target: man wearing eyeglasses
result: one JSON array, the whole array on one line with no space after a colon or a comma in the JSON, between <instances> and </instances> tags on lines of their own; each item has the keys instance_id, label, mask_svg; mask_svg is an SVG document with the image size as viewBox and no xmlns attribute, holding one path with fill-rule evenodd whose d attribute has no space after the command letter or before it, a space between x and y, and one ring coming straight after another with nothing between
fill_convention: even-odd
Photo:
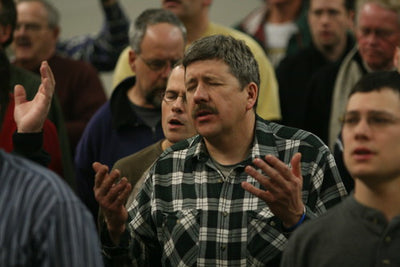
<instances>
[{"instance_id":1,"label":"man wearing eyeglasses","mask_svg":"<svg viewBox=\"0 0 400 267\"><path fill-rule=\"evenodd\" d=\"M183 25L173 13L160 9L150 9L143 12L135 21L134 28L130 34L131 50L129 54L129 64L136 75L128 78L123 81L115 88L109 101L99 109L88 124L78 145L75 160L77 185L78 193L97 219L98 205L94 197L93 189L94 183L94 172L92 168L93 162L100 162L111 168L117 160L136 152L156 142L164 137L161 124L161 114L160 110L162 99L162 94L165 90L168 76L174 64L183 57L186 37L186 31Z\"/></svg>"},{"instance_id":2,"label":"man wearing eyeglasses","mask_svg":"<svg viewBox=\"0 0 400 267\"><path fill-rule=\"evenodd\" d=\"M121 213L126 213L142 186L145 180L145 175L155 160L169 147L180 141L195 135L196 133L189 113L187 109L186 92L184 82L184 69L182 65L177 65L171 72L163 98L162 105L162 125L165 138L131 155L118 160L114 165L112 173L108 174L108 167L99 163L94 163L93 167L96 172L94 192L101 209L101 213L99 217L100 226L103 231L115 225L125 224L123 215L121 218ZM129 266L130 261L129 257L114 257L104 258L106 266L122 266L124 262ZM114 183L122 177L125 177L117 184ZM121 187L123 192L119 192Z\"/></svg>"},{"instance_id":3,"label":"man wearing eyeglasses","mask_svg":"<svg viewBox=\"0 0 400 267\"><path fill-rule=\"evenodd\" d=\"M365 75L355 86L351 91L344 116L342 132L344 147L344 162L355 182L355 191L342 202L320 217L307 223L290 237L288 245L283 254L282 267L345 266L400 266L400 256L398 252L400 244L400 169L398 160L400 156L400 74L396 71L389 72L376 72Z\"/></svg>"},{"instance_id":4,"label":"man wearing eyeglasses","mask_svg":"<svg viewBox=\"0 0 400 267\"><path fill-rule=\"evenodd\" d=\"M314 133L320 137L333 150L337 138L341 129L341 125L339 119L342 115L344 111L348 94L357 81L366 74L372 72L394 70L393 58L396 51L396 47L400 45L400 1L376 0L361 0L357 1L356 12L356 25L355 23L356 46L346 56L338 68L337 75L329 75L327 70L323 70L319 75L312 80L317 83L313 85L310 91L309 101L307 104L308 110L306 114L307 119L305 129Z\"/></svg>"}]
</instances>

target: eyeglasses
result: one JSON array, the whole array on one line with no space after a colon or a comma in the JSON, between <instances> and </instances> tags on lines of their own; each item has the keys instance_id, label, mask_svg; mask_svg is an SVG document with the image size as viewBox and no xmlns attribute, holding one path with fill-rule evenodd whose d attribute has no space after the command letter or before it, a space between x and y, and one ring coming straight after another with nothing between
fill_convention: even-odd
<instances>
[{"instance_id":1,"label":"eyeglasses","mask_svg":"<svg viewBox=\"0 0 400 267\"><path fill-rule=\"evenodd\" d=\"M169 104L176 101L180 96L182 98L182 103L186 103L186 95L185 93L181 94L176 93L178 92L172 91L164 91L162 95L163 100Z\"/></svg>"},{"instance_id":2,"label":"eyeglasses","mask_svg":"<svg viewBox=\"0 0 400 267\"><path fill-rule=\"evenodd\" d=\"M142 60L152 71L156 71L156 72L160 71L165 70L169 63L169 67L171 68L175 66L179 60L171 59L173 60L161 60L157 59L151 60L144 59L143 57L139 55L139 56Z\"/></svg>"},{"instance_id":3,"label":"eyeglasses","mask_svg":"<svg viewBox=\"0 0 400 267\"><path fill-rule=\"evenodd\" d=\"M37 23L17 23L15 29L15 30L19 30L24 27L25 31L36 32L40 31L44 26L41 25Z\"/></svg>"},{"instance_id":4,"label":"eyeglasses","mask_svg":"<svg viewBox=\"0 0 400 267\"><path fill-rule=\"evenodd\" d=\"M378 38L381 39L385 39L392 36L395 32L393 30L387 29L376 29L364 28L360 28L360 32L361 36L365 37L370 35L373 34Z\"/></svg>"},{"instance_id":5,"label":"eyeglasses","mask_svg":"<svg viewBox=\"0 0 400 267\"><path fill-rule=\"evenodd\" d=\"M397 123L400 122L400 118L396 117L391 114L387 114L386 112L372 112L366 116L366 121L368 125L372 128L380 129ZM361 115L357 113L349 112L344 115L340 120L342 122L343 126L350 127L354 127L363 119Z\"/></svg>"}]
</instances>

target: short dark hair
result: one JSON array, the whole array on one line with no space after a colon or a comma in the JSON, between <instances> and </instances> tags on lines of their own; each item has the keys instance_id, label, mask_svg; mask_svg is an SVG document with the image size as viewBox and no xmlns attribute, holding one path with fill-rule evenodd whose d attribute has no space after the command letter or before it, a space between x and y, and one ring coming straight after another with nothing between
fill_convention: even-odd
<instances>
[{"instance_id":1,"label":"short dark hair","mask_svg":"<svg viewBox=\"0 0 400 267\"><path fill-rule=\"evenodd\" d=\"M141 44L143 40L148 26L157 24L162 23L168 23L172 25L176 26L181 30L183 38L186 44L186 29L182 22L178 18L175 14L168 10L160 9L147 9L138 16L135 21L131 26L129 34L131 48L134 50L136 54L141 54Z\"/></svg>"},{"instance_id":2,"label":"short dark hair","mask_svg":"<svg viewBox=\"0 0 400 267\"><path fill-rule=\"evenodd\" d=\"M11 26L11 30L10 37L3 43L3 47L7 47L13 40L13 33L15 29L17 20L17 14L16 7L14 1L15 0L0 0L0 24L4 26Z\"/></svg>"},{"instance_id":3,"label":"short dark hair","mask_svg":"<svg viewBox=\"0 0 400 267\"><path fill-rule=\"evenodd\" d=\"M355 11L355 4L356 0L344 0L344 5L347 11Z\"/></svg>"},{"instance_id":4,"label":"short dark hair","mask_svg":"<svg viewBox=\"0 0 400 267\"><path fill-rule=\"evenodd\" d=\"M379 91L383 89L388 89L392 90L400 95L400 73L397 71L379 71L375 72L369 73L364 76L355 84L350 93L349 97L354 94L359 92L364 93L375 91Z\"/></svg>"},{"instance_id":5,"label":"short dark hair","mask_svg":"<svg viewBox=\"0 0 400 267\"><path fill-rule=\"evenodd\" d=\"M227 64L231 73L237 78L242 88L243 88L251 82L257 83L256 84L259 89L260 79L258 65L249 47L241 40L236 39L230 36L220 35L212 35L196 40L185 52L183 60L183 65L185 68L193 62L213 59L221 60Z\"/></svg>"}]
</instances>

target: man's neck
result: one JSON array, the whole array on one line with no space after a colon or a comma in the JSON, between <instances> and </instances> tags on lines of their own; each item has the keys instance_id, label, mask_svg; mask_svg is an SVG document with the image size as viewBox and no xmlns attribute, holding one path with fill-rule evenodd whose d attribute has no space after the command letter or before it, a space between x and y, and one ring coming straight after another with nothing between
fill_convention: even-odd
<instances>
[{"instance_id":1,"label":"man's neck","mask_svg":"<svg viewBox=\"0 0 400 267\"><path fill-rule=\"evenodd\" d=\"M130 101L135 105L140 107L149 108L155 108L153 104L149 104L146 100L144 96L141 95L139 88L137 88L137 83L127 91L127 96Z\"/></svg>"},{"instance_id":2,"label":"man's neck","mask_svg":"<svg viewBox=\"0 0 400 267\"><path fill-rule=\"evenodd\" d=\"M48 60L53 57L55 53L55 49L54 49L50 51L46 55L42 57L44 59L42 60L18 60L17 57L13 63L17 66L24 69L29 70L33 72L38 72L42 61L47 60Z\"/></svg>"},{"instance_id":3,"label":"man's neck","mask_svg":"<svg viewBox=\"0 0 400 267\"><path fill-rule=\"evenodd\" d=\"M382 180L372 183L365 182L358 179L355 180L355 186L354 195L355 199L364 205L378 210L382 212L385 216L388 221L390 221L396 216L400 215L400 178L399 178L388 181L382 181ZM378 176L376 179L380 179Z\"/></svg>"},{"instance_id":4,"label":"man's neck","mask_svg":"<svg viewBox=\"0 0 400 267\"><path fill-rule=\"evenodd\" d=\"M194 41L203 37L209 25L208 9L204 9L203 11L196 16L195 16L188 18L182 19L182 21L186 28L187 32L187 43L190 44Z\"/></svg>"},{"instance_id":5,"label":"man's neck","mask_svg":"<svg viewBox=\"0 0 400 267\"><path fill-rule=\"evenodd\" d=\"M211 157L220 164L225 165L231 165L236 164L246 159L250 151L253 141L254 137L255 117L255 113L244 120L243 119L243 124L238 125L238 127L234 129L229 133L225 133L220 136L212 138L204 138L207 149Z\"/></svg>"},{"instance_id":6,"label":"man's neck","mask_svg":"<svg viewBox=\"0 0 400 267\"><path fill-rule=\"evenodd\" d=\"M40 62L34 61L28 61L20 60L16 60L13 64L21 68L34 72L36 72L40 66Z\"/></svg>"},{"instance_id":7,"label":"man's neck","mask_svg":"<svg viewBox=\"0 0 400 267\"><path fill-rule=\"evenodd\" d=\"M300 11L301 7L301 0L296 0L294 1L290 1L289 3L279 4L270 5L270 9L269 14L267 20L270 23L281 23L293 21L296 19Z\"/></svg>"},{"instance_id":8,"label":"man's neck","mask_svg":"<svg viewBox=\"0 0 400 267\"><path fill-rule=\"evenodd\" d=\"M345 52L347 44L347 35L340 43L335 46L327 48L321 47L323 48L317 48L323 55L327 60L331 62L335 62L341 58Z\"/></svg>"}]
</instances>

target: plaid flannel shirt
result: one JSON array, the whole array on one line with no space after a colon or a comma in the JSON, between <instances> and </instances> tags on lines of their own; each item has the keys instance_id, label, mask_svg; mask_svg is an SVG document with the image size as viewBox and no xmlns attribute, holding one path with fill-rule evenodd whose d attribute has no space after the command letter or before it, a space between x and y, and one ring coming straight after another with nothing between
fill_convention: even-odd
<instances>
[{"instance_id":1,"label":"plaid flannel shirt","mask_svg":"<svg viewBox=\"0 0 400 267\"><path fill-rule=\"evenodd\" d=\"M334 159L327 147L317 138L308 132L265 121L257 117L254 141L249 157L235 168L231 175L225 179L216 167L207 152L201 137L197 136L179 143L164 152L148 174L145 184L129 210L130 220L128 227L131 234L130 251L134 265L143 266L264 266L269 263L278 261L287 241L288 235L284 230L280 219L275 216L264 201L242 189L241 182L246 181L259 188L263 188L256 180L244 172L244 167L252 162L254 158L272 154L289 165L292 157L296 152L302 152L301 167L304 180L302 194L308 220L322 213L342 200L346 192L337 170Z\"/></svg>"}]
</instances>

